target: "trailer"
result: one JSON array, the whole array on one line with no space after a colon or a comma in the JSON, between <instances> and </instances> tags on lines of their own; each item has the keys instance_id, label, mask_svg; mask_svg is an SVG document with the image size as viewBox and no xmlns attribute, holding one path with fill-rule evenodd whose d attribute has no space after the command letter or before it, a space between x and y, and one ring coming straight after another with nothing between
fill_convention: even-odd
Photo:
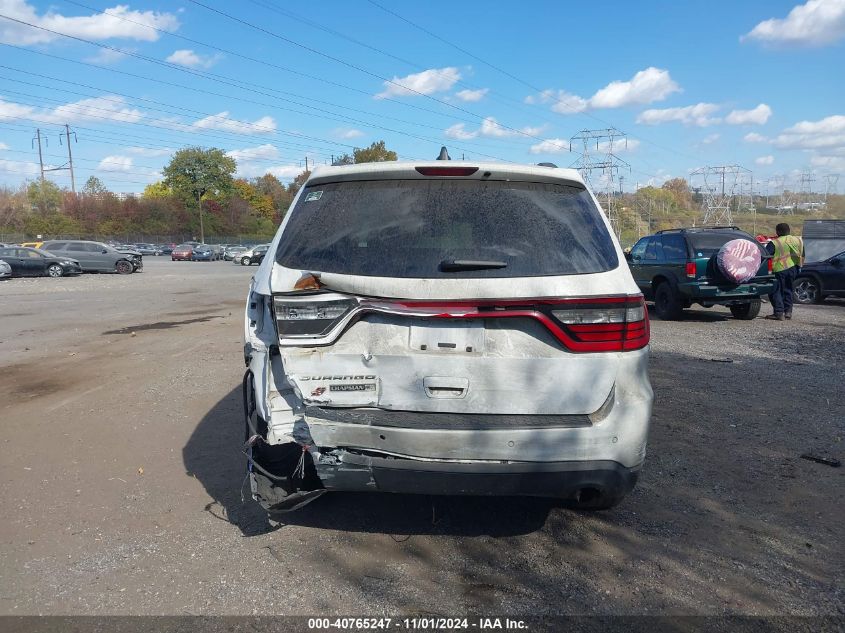
<instances>
[{"instance_id":1,"label":"trailer","mask_svg":"<svg viewBox=\"0 0 845 633\"><path fill-rule=\"evenodd\" d=\"M835 255L845 251L845 220L833 219L829 220L804 220L802 235L804 241L805 259L806 263L823 261Z\"/></svg>"}]
</instances>

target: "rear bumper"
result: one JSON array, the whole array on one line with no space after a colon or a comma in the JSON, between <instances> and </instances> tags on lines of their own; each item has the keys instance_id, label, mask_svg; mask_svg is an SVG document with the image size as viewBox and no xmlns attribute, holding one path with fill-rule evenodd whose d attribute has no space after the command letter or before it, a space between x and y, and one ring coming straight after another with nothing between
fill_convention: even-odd
<instances>
[{"instance_id":1,"label":"rear bumper","mask_svg":"<svg viewBox=\"0 0 845 633\"><path fill-rule=\"evenodd\" d=\"M705 301L709 303L731 302L751 299L770 294L774 291L775 283L773 279L734 286L720 286L704 284L698 282L682 283L678 286L681 294L693 302Z\"/></svg>"}]
</instances>

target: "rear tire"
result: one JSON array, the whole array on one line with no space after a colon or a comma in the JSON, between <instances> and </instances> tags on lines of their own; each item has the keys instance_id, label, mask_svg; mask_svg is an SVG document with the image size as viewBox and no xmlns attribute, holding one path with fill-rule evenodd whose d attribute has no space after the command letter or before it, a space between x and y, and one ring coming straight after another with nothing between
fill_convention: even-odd
<instances>
[{"instance_id":1,"label":"rear tire","mask_svg":"<svg viewBox=\"0 0 845 633\"><path fill-rule=\"evenodd\" d=\"M793 292L794 302L806 305L810 304L821 303L824 299L820 286L817 280L811 277L799 277L794 283L794 288Z\"/></svg>"},{"instance_id":2,"label":"rear tire","mask_svg":"<svg viewBox=\"0 0 845 633\"><path fill-rule=\"evenodd\" d=\"M656 312L660 319L665 320L677 320L681 318L683 314L683 305L680 298L677 293L667 281L659 285L655 293L654 305Z\"/></svg>"},{"instance_id":3,"label":"rear tire","mask_svg":"<svg viewBox=\"0 0 845 633\"><path fill-rule=\"evenodd\" d=\"M115 263L115 268L116 272L123 275L131 274L134 270L133 265L129 261L125 260L121 260Z\"/></svg>"},{"instance_id":4,"label":"rear tire","mask_svg":"<svg viewBox=\"0 0 845 633\"><path fill-rule=\"evenodd\" d=\"M47 272L48 276L55 278L62 277L64 273L63 268L58 264L53 264L48 267Z\"/></svg>"},{"instance_id":5,"label":"rear tire","mask_svg":"<svg viewBox=\"0 0 845 633\"><path fill-rule=\"evenodd\" d=\"M761 300L758 298L749 302L738 305L731 305L729 308L734 318L741 320L752 320L758 316L761 308Z\"/></svg>"}]
</instances>

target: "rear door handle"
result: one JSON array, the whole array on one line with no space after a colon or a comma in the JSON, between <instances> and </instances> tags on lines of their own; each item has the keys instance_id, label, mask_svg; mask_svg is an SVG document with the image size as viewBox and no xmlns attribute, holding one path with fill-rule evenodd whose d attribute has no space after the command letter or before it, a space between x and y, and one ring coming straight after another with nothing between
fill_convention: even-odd
<instances>
[{"instance_id":1,"label":"rear door handle","mask_svg":"<svg viewBox=\"0 0 845 633\"><path fill-rule=\"evenodd\" d=\"M425 377L423 383L426 395L430 398L445 399L443 398L461 399L465 397L468 390L469 382L467 378L447 377Z\"/></svg>"}]
</instances>

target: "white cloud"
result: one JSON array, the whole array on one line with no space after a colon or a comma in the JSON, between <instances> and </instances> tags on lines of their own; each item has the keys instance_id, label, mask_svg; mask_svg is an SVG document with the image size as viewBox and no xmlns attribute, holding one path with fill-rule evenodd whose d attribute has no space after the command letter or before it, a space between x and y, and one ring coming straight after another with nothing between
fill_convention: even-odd
<instances>
[{"instance_id":1,"label":"white cloud","mask_svg":"<svg viewBox=\"0 0 845 633\"><path fill-rule=\"evenodd\" d=\"M833 115L817 121L802 121L785 130L771 141L775 146L782 149L801 149L812 150L845 148L845 115Z\"/></svg>"},{"instance_id":2,"label":"white cloud","mask_svg":"<svg viewBox=\"0 0 845 633\"><path fill-rule=\"evenodd\" d=\"M810 160L811 166L825 168L831 171L845 171L845 156L813 156Z\"/></svg>"},{"instance_id":3,"label":"white cloud","mask_svg":"<svg viewBox=\"0 0 845 633\"><path fill-rule=\"evenodd\" d=\"M482 136L494 138L510 138L522 136L537 136L545 129L541 126L536 127L526 126L518 129L501 126L495 118L490 116L483 119L480 127L476 130L468 130L464 123L457 123L444 130L444 135L449 138L460 140L467 140Z\"/></svg>"},{"instance_id":4,"label":"white cloud","mask_svg":"<svg viewBox=\"0 0 845 633\"><path fill-rule=\"evenodd\" d=\"M542 132L543 127L533 127L527 126L520 129L513 129L502 127L494 117L486 117L482 122L479 132L482 136L494 137L498 138L519 136L523 135L536 136Z\"/></svg>"},{"instance_id":5,"label":"white cloud","mask_svg":"<svg viewBox=\"0 0 845 633\"><path fill-rule=\"evenodd\" d=\"M193 127L197 129L207 129L220 130L233 133L255 135L270 133L276 131L276 122L271 116L265 116L260 118L253 122L240 121L229 118L229 111L224 111L214 115L208 116L193 123Z\"/></svg>"},{"instance_id":6,"label":"white cloud","mask_svg":"<svg viewBox=\"0 0 845 633\"><path fill-rule=\"evenodd\" d=\"M714 133L705 137L701 142L702 144L707 145L712 144L719 140L721 135L718 133Z\"/></svg>"},{"instance_id":7,"label":"white cloud","mask_svg":"<svg viewBox=\"0 0 845 633\"><path fill-rule=\"evenodd\" d=\"M365 135L361 130L350 128L339 128L334 130L334 134L338 137L342 139L352 139L359 138Z\"/></svg>"},{"instance_id":8,"label":"white cloud","mask_svg":"<svg viewBox=\"0 0 845 633\"><path fill-rule=\"evenodd\" d=\"M810 0L804 4L795 6L784 19L773 18L760 22L747 34L741 37L740 41L753 40L765 43L814 47L831 44L845 37L845 0Z\"/></svg>"},{"instance_id":9,"label":"white cloud","mask_svg":"<svg viewBox=\"0 0 845 633\"><path fill-rule=\"evenodd\" d=\"M564 91L558 91L557 97L551 108L554 111L561 114L570 114L579 113L587 110L590 104L587 100L579 96L567 93Z\"/></svg>"},{"instance_id":10,"label":"white cloud","mask_svg":"<svg viewBox=\"0 0 845 633\"><path fill-rule=\"evenodd\" d=\"M526 104L545 103L552 103L551 109L561 114L572 114L594 109L617 108L635 105L642 105L664 100L671 94L681 90L677 83L672 79L668 70L650 67L636 73L629 81L615 80L599 90L589 99L561 90L545 90L535 96L528 95L524 100Z\"/></svg>"},{"instance_id":11,"label":"white cloud","mask_svg":"<svg viewBox=\"0 0 845 633\"><path fill-rule=\"evenodd\" d=\"M175 51L164 60L166 61L175 64L191 68L201 68L208 69L218 62L223 57L219 54L208 56L202 56L189 49L181 49Z\"/></svg>"},{"instance_id":12,"label":"white cloud","mask_svg":"<svg viewBox=\"0 0 845 633\"><path fill-rule=\"evenodd\" d=\"M769 139L765 136L755 132L747 133L743 138L743 140L748 143L763 143L768 142Z\"/></svg>"},{"instance_id":13,"label":"white cloud","mask_svg":"<svg viewBox=\"0 0 845 633\"><path fill-rule=\"evenodd\" d=\"M234 159L238 163L259 160L271 160L279 157L279 151L277 147L271 144L264 144L256 147L232 150L225 153Z\"/></svg>"},{"instance_id":14,"label":"white cloud","mask_svg":"<svg viewBox=\"0 0 845 633\"><path fill-rule=\"evenodd\" d=\"M118 155L111 155L102 159L98 165L99 170L111 172L126 172L131 170L133 166L133 160L131 157Z\"/></svg>"},{"instance_id":15,"label":"white cloud","mask_svg":"<svg viewBox=\"0 0 845 633\"><path fill-rule=\"evenodd\" d=\"M93 55L83 59L83 61L99 65L109 65L118 62L127 56L127 52L107 48L103 48Z\"/></svg>"},{"instance_id":16,"label":"white cloud","mask_svg":"<svg viewBox=\"0 0 845 633\"><path fill-rule=\"evenodd\" d=\"M444 131L444 135L449 138L460 140L468 140L474 138L478 135L478 131L466 131L464 123L458 123L452 126L451 126Z\"/></svg>"},{"instance_id":17,"label":"white cloud","mask_svg":"<svg viewBox=\"0 0 845 633\"><path fill-rule=\"evenodd\" d=\"M6 143L0 142L0 150L8 150L9 148L9 147Z\"/></svg>"},{"instance_id":18,"label":"white cloud","mask_svg":"<svg viewBox=\"0 0 845 633\"><path fill-rule=\"evenodd\" d=\"M732 125L745 125L749 124L762 125L767 122L772 113L772 109L766 104L761 104L750 110L734 110L729 113L725 119L725 122Z\"/></svg>"},{"instance_id":19,"label":"white cloud","mask_svg":"<svg viewBox=\"0 0 845 633\"><path fill-rule=\"evenodd\" d=\"M39 173L39 167L37 163L30 162L14 161L0 159L0 173L7 173L28 176L33 176Z\"/></svg>"},{"instance_id":20,"label":"white cloud","mask_svg":"<svg viewBox=\"0 0 845 633\"><path fill-rule=\"evenodd\" d=\"M118 38L145 41L157 41L161 34L153 29L173 30L179 28L179 22L174 14L160 12L131 10L127 5L117 5L102 12L84 16L65 16L50 10L41 15L25 0L3 0L2 5L3 13L13 18L64 34L99 41ZM10 21L4 20L0 23L0 41L11 44L28 45L48 43L58 38L55 34Z\"/></svg>"},{"instance_id":21,"label":"white cloud","mask_svg":"<svg viewBox=\"0 0 845 633\"><path fill-rule=\"evenodd\" d=\"M650 67L642 71L637 72L630 81L615 81L598 91L589 101L592 108L617 108L632 105L641 105L663 100L669 95L680 90L679 86L672 80L668 71L654 67Z\"/></svg>"},{"instance_id":22,"label":"white cloud","mask_svg":"<svg viewBox=\"0 0 845 633\"><path fill-rule=\"evenodd\" d=\"M175 151L171 148L150 148L138 147L132 146L134 147L127 147L126 150L128 153L148 157L158 157L170 155Z\"/></svg>"},{"instance_id":23,"label":"white cloud","mask_svg":"<svg viewBox=\"0 0 845 633\"><path fill-rule=\"evenodd\" d=\"M38 109L31 106L5 101L0 97L0 121L32 118L36 118L43 122L60 124L107 120L117 122L136 123L145 116L139 110L129 107L123 97L111 95L105 95L100 97L88 98L62 105L52 109Z\"/></svg>"},{"instance_id":24,"label":"white cloud","mask_svg":"<svg viewBox=\"0 0 845 633\"><path fill-rule=\"evenodd\" d=\"M558 138L553 138L551 139L546 139L536 144L532 145L529 149L529 153L534 154L550 154L569 153L570 140Z\"/></svg>"},{"instance_id":25,"label":"white cloud","mask_svg":"<svg viewBox=\"0 0 845 633\"><path fill-rule=\"evenodd\" d=\"M772 165L775 160L774 156L770 155L765 155L767 156L762 156L755 159L755 164L762 166Z\"/></svg>"},{"instance_id":26,"label":"white cloud","mask_svg":"<svg viewBox=\"0 0 845 633\"><path fill-rule=\"evenodd\" d=\"M660 109L651 109L643 111L637 118L637 123L649 125L656 125L668 122L680 122L686 125L691 125L703 127L719 123L722 119L710 116L720 109L718 105L710 103L699 103L691 106Z\"/></svg>"},{"instance_id":27,"label":"white cloud","mask_svg":"<svg viewBox=\"0 0 845 633\"><path fill-rule=\"evenodd\" d=\"M281 180L291 180L304 171L304 168L299 166L279 165L264 170L261 175L264 173L270 173L272 174Z\"/></svg>"},{"instance_id":28,"label":"white cloud","mask_svg":"<svg viewBox=\"0 0 845 633\"><path fill-rule=\"evenodd\" d=\"M143 112L128 106L124 97L113 95L105 95L101 97L84 99L59 106L51 111L39 114L39 118L48 120L49 122L61 124L69 122L100 121L105 120L127 123L135 123L144 118Z\"/></svg>"},{"instance_id":29,"label":"white cloud","mask_svg":"<svg viewBox=\"0 0 845 633\"><path fill-rule=\"evenodd\" d=\"M7 121L26 118L32 115L34 108L12 102L6 101L0 98L0 121Z\"/></svg>"},{"instance_id":30,"label":"white cloud","mask_svg":"<svg viewBox=\"0 0 845 633\"><path fill-rule=\"evenodd\" d=\"M487 88L472 90L467 89L456 92L455 96L462 101L467 102L477 102L484 98L489 91L490 90Z\"/></svg>"},{"instance_id":31,"label":"white cloud","mask_svg":"<svg viewBox=\"0 0 845 633\"><path fill-rule=\"evenodd\" d=\"M450 90L455 83L461 79L461 75L457 67L446 67L445 68L425 70L419 73L411 74L401 78L393 77L392 82L384 82L385 90L374 97L377 99L420 94L427 95Z\"/></svg>"}]
</instances>

